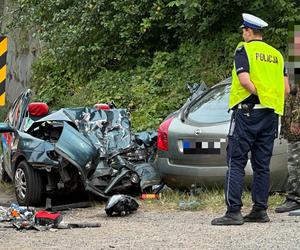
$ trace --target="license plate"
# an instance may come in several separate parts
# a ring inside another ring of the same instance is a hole
[[[186,154],[220,154],[221,152],[221,142],[223,142],[223,140],[221,141],[215,141],[211,140],[207,141],[202,141],[190,140],[184,139],[186,140],[182,140],[183,146],[183,153]]]

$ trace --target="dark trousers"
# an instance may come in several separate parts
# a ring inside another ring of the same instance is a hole
[[[225,180],[225,198],[228,212],[235,212],[240,211],[242,205],[241,197],[243,192],[245,171],[244,170],[248,160],[248,153],[251,152],[251,163],[253,171],[252,192],[252,199],[255,207],[258,208],[266,209],[267,207],[269,188],[269,166],[272,153],[277,128],[278,116],[270,109],[253,109],[248,113],[241,109],[237,109],[233,112],[228,136],[227,159],[228,168]]]

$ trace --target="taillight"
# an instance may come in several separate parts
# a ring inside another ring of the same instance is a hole
[[[95,110],[110,110],[111,109],[109,105],[108,104],[98,103],[93,106],[97,109]]]
[[[173,116],[165,121],[159,126],[158,131],[157,147],[159,150],[166,151],[168,150],[168,130],[171,123],[174,118]]]

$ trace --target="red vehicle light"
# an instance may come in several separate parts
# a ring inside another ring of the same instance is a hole
[[[110,110],[111,109],[109,105],[108,104],[98,103],[93,106],[97,109],[95,110]]]
[[[165,121],[159,126],[158,131],[157,147],[159,150],[166,151],[168,150],[168,130],[171,123],[174,118],[173,116]]]

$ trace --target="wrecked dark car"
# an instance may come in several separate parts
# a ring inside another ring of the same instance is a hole
[[[52,195],[59,192],[70,193],[80,190],[88,191],[100,197],[107,198],[113,194],[118,193],[153,191],[151,187],[160,185],[161,180],[159,175],[151,165],[156,148],[156,132],[150,132],[132,133],[129,116],[125,109],[118,109],[112,104],[100,105],[89,108],[85,107],[75,108],[63,108],[55,112],[50,112],[46,103],[30,103],[31,91],[27,90],[18,97],[11,107],[5,122],[0,124],[0,132],[3,133],[1,143],[2,147],[1,164],[1,180],[13,180],[17,200],[20,205],[40,205],[48,195]]]

